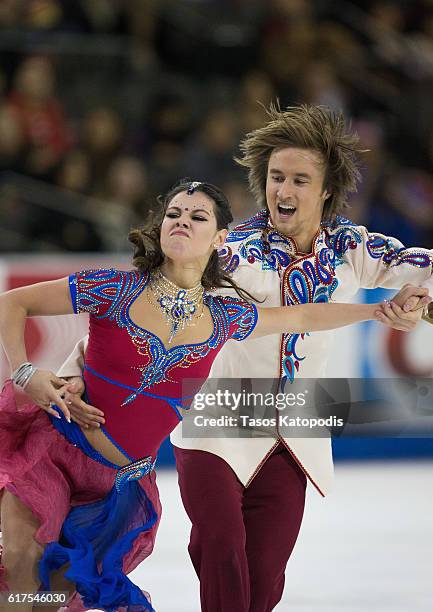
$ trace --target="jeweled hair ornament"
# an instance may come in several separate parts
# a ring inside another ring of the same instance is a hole
[[[203,183],[198,181],[194,181],[190,183],[188,187],[187,192],[188,195],[192,195],[197,188],[199,186]]]

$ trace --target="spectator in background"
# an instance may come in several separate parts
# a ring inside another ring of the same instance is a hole
[[[291,3],[284,0],[271,0],[267,5],[267,14],[263,26],[262,51],[262,67],[273,80],[282,98],[287,101],[297,100],[298,94],[297,88],[298,84],[304,76],[304,67],[314,59],[316,35],[316,26],[310,4],[304,0],[295,0]]]
[[[359,224],[370,226],[375,229],[374,222],[372,226],[372,209],[376,207],[377,200],[384,181],[388,166],[391,160],[391,153],[386,149],[385,133],[379,117],[375,120],[366,118],[353,121],[353,125],[359,137],[360,148],[365,151],[362,165],[360,169],[362,178],[356,193],[352,194],[350,201],[351,210],[349,215],[351,220]],[[391,235],[393,231],[386,232]],[[382,228],[381,224],[377,228]]]
[[[3,103],[6,90],[6,79],[5,75],[1,69],[0,67],[0,102]]]
[[[64,15],[63,23],[63,27],[72,22],[77,27],[86,32],[98,33],[117,32],[121,27],[123,7],[121,2],[109,0],[93,0],[91,3],[86,0],[76,0],[73,2],[62,2]]]
[[[27,237],[30,218],[28,207],[20,196],[19,192],[10,179],[11,172],[20,174],[24,172],[25,166],[26,142],[22,127],[18,119],[17,114],[12,107],[0,103],[0,217],[1,221],[0,228],[0,252],[28,251],[31,247],[31,242]]]
[[[148,115],[144,120],[148,139],[146,148],[142,148],[141,153],[149,162],[149,174],[152,178],[152,187],[154,196],[167,191],[178,179],[183,173],[183,157],[185,153],[185,143],[188,136],[194,128],[191,108],[184,93],[163,90],[156,93]],[[185,89],[185,83],[179,83],[179,89]]]
[[[328,62],[319,60],[307,65],[305,71],[305,76],[300,87],[300,91],[301,99],[306,103],[317,105],[324,105],[336,111],[340,110],[347,115],[348,107],[347,91],[339,79],[332,65]]]
[[[55,76],[53,66],[48,58],[37,56],[30,56],[23,61],[19,67],[15,76],[12,90],[8,98],[8,103],[15,113],[25,138],[26,150],[26,172],[32,176],[52,182],[55,170],[71,145],[72,136],[61,104],[55,95]]]
[[[24,163],[25,139],[22,127],[18,119],[17,114],[12,107],[3,104],[0,108],[0,171],[5,171],[23,172]]]
[[[186,0],[176,2],[99,0],[93,2],[56,0],[0,0],[0,28],[14,32],[10,49],[4,42],[0,62],[0,170],[11,170],[99,199],[111,190],[107,183],[111,167],[119,155],[130,154],[143,159],[152,178],[153,196],[166,191],[180,175],[201,176],[241,193],[238,175],[229,170],[238,134],[255,130],[266,120],[262,106],[278,98],[283,104],[305,102],[338,108],[365,125],[372,139],[383,139],[379,161],[377,144],[365,145],[376,152],[365,156],[365,182],[356,201],[355,214],[374,196],[374,215],[380,214],[379,203],[384,203],[384,220],[390,224],[389,212],[393,207],[378,182],[383,173],[401,171],[405,178],[397,190],[429,198],[428,180],[414,175],[414,166],[431,171],[424,152],[426,135],[433,128],[431,106],[433,91],[433,5],[431,0],[400,1],[378,0],[327,3],[320,0],[256,0],[191,2]],[[38,55],[22,56],[20,29],[34,48],[53,48],[52,32],[59,33],[54,62]],[[70,40],[76,33],[85,44],[71,53]],[[380,136],[374,133],[371,117],[380,117]],[[386,171],[389,146],[394,152],[395,160]],[[113,35],[106,44],[103,34]]]
[[[146,219],[149,209],[146,197],[148,190],[146,170],[141,161],[135,158],[126,156],[120,156],[114,160],[108,172],[106,190],[101,201],[100,215],[104,222],[103,240],[105,249],[109,251],[129,251],[127,236],[132,227],[142,225]]]
[[[401,59],[401,46],[405,41],[405,12],[403,6],[392,0],[376,0],[371,4],[369,12],[371,17],[369,21],[369,32],[378,52],[383,59],[391,65],[398,65]]]
[[[231,180],[223,184],[224,185],[223,189],[230,203],[233,217],[233,221],[230,226],[232,228],[236,227],[248,217],[259,211],[259,209],[256,202],[252,196],[245,181],[239,180]]]
[[[27,219],[27,231],[30,243],[31,249],[46,252],[61,251],[80,252],[97,252],[103,250],[103,243],[100,233],[98,220],[93,215],[88,202],[75,198],[66,192],[62,193],[65,203],[69,209],[69,214],[60,210],[41,208],[31,218]],[[78,214],[73,214],[76,206]],[[86,214],[82,214],[85,206]]]
[[[236,102],[237,112],[237,130],[241,133],[247,133],[261,126],[266,120],[266,113],[265,109],[277,96],[276,90],[270,77],[265,71],[259,70],[252,70],[245,75],[241,82]]]
[[[433,228],[433,179],[431,174],[415,168],[406,168],[394,161],[389,166],[382,187],[382,191],[376,201],[380,205],[371,207],[370,226],[385,227],[384,231],[394,229],[401,239],[409,243],[418,244],[422,243],[431,244]]]
[[[360,128],[360,133],[363,137],[363,144],[374,149],[365,155],[365,165],[363,169],[363,181],[360,193],[351,201],[355,203],[355,211],[360,199],[363,206],[365,222],[374,230],[380,230],[387,234],[397,235],[402,242],[417,244],[423,243],[431,245],[433,234],[433,182],[431,170],[406,166],[399,161],[396,155],[386,149],[384,145],[384,135],[378,124],[373,128],[366,128],[366,122],[357,122],[356,126]]]
[[[156,0],[146,0],[146,3],[141,0],[130,0],[126,5],[124,9],[128,31],[131,36],[131,60],[133,68],[136,72],[140,72],[157,63],[157,56],[155,40],[156,36],[158,21],[158,13],[161,9],[161,3]]]
[[[149,112],[149,115],[146,121],[146,128],[149,134],[149,142],[151,147],[163,142],[168,142],[178,145],[183,145],[191,132],[194,129],[192,113],[187,98],[179,93],[170,91],[161,91],[156,94]],[[183,86],[189,87],[183,83]]]
[[[91,172],[91,164],[89,156],[86,152],[77,148],[70,151],[65,157],[56,175],[56,184],[61,188],[85,195],[90,193],[92,177]]]
[[[22,0],[2,0],[0,3],[0,29],[7,29],[17,27],[20,25],[20,21],[22,17]]]
[[[182,147],[175,143],[170,141],[158,141],[154,146],[152,150],[152,154],[149,161],[149,172],[152,178],[153,195],[161,193],[175,183],[177,177],[182,175]]]
[[[410,50],[410,66],[415,72],[418,78],[433,78],[433,3],[430,10],[425,16],[421,23],[420,31],[416,31],[407,37],[408,43]]]
[[[101,106],[92,110],[86,114],[83,120],[81,128],[81,134],[82,146],[89,158],[90,162],[93,195],[97,197],[101,195],[104,191],[107,172],[113,161],[119,153],[123,145],[124,137],[124,131],[121,119],[115,111],[107,107]]]
[[[367,62],[367,55],[366,50],[348,27],[342,24],[330,20],[326,20],[317,24],[316,33],[316,40],[315,59],[320,59],[327,62],[339,74],[356,66],[358,70],[364,68]]]
[[[233,111],[226,109],[211,109],[205,117],[197,134],[188,144],[184,153],[184,174],[203,178],[215,184],[222,184],[234,175],[236,171],[233,167],[232,157],[235,153],[238,140],[238,123],[237,118]]]
[[[39,0],[28,0],[20,5],[23,15],[23,21],[29,29],[44,30],[52,30],[56,28],[61,24],[63,16],[63,11],[65,3],[60,0],[46,0],[42,2]]]
[[[257,108],[257,102],[260,101],[263,106],[267,107],[276,97],[276,92],[272,81],[269,75],[261,70],[255,69],[247,72],[240,84],[238,97],[240,105],[252,105]]]

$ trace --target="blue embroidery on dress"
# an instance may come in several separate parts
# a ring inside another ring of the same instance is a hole
[[[167,349],[160,338],[151,332],[136,325],[129,315],[129,308],[146,287],[150,276],[144,275],[137,271],[128,272],[112,270],[90,271],[88,280],[84,273],[79,275],[77,297],[81,310],[85,307],[81,304],[84,300],[86,308],[91,308],[90,312],[98,318],[107,318],[117,324],[119,328],[126,330],[140,355],[148,358],[139,370],[141,374],[140,384],[126,399],[122,404],[127,404],[134,400],[144,389],[162,382],[176,382],[170,378],[170,371],[175,367],[186,368],[207,356],[210,351],[219,347],[231,337],[235,339],[243,339],[253,330],[257,320],[257,312],[255,306],[235,298],[216,296],[205,294],[204,303],[209,307],[213,322],[213,330],[211,336],[204,342],[177,346]],[[234,323],[238,328],[230,337],[230,327]],[[102,302],[99,296],[104,296],[105,311],[100,307]],[[107,296],[114,296],[111,304],[107,305]],[[81,287],[85,287],[84,298],[81,294]]]
[[[231,333],[230,338],[240,341],[244,340],[251,334],[255,327],[257,322],[258,316],[257,307],[253,304],[247,304],[245,301],[238,298],[230,297],[223,297],[223,306],[229,318],[229,326],[236,325],[235,333]]]
[[[150,348],[150,361],[141,369],[142,379],[138,392],[150,386],[162,382],[174,382],[170,377],[170,371],[175,367],[186,368],[207,356],[210,350],[216,349],[227,341],[230,337],[230,326],[234,321],[240,330],[239,335],[236,339],[241,339],[242,334],[246,337],[253,329],[257,320],[257,313],[255,307],[235,298],[217,297],[206,294],[204,298],[205,304],[209,307],[214,325],[213,332],[209,339],[201,343],[181,345],[167,349],[159,338],[150,332],[135,325],[128,315],[128,321],[118,323],[120,327],[125,326],[133,341],[137,345],[136,338],[140,338],[140,349]],[[237,310],[236,319],[229,313],[234,304],[243,305],[243,316]],[[136,398],[134,393],[124,402],[125,404]],[[255,316],[251,318],[251,312],[255,312]]]
[[[104,316],[105,312],[114,308],[122,290],[122,286],[119,282],[119,278],[123,273],[113,269],[100,269],[96,270],[87,270],[75,275],[69,276],[69,282],[74,312],[79,313],[86,312],[98,316]]]
[[[125,485],[134,480],[139,480],[149,473],[154,469],[156,463],[156,459],[154,459],[150,456],[149,456],[133,462],[119,469],[115,478],[115,486],[117,491],[120,492]]]
[[[189,409],[189,406],[183,404],[184,400],[192,399],[194,396],[186,396],[177,398],[173,397],[155,394],[137,389],[129,385],[124,384],[95,371],[94,369],[84,364],[84,369],[88,371],[95,376],[107,382],[133,392],[133,396],[143,395],[149,397],[158,399],[167,402],[181,421],[183,417],[177,408],[180,407],[185,410]],[[127,455],[123,449],[118,446],[118,449],[132,461],[133,459]],[[129,397],[121,404],[124,405],[130,401]],[[101,428],[108,437],[110,437],[108,433],[104,429],[102,425]],[[113,443],[117,445],[116,441],[110,438]]]

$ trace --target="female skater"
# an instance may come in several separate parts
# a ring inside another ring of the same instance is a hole
[[[68,609],[98,608],[112,612],[124,606],[128,612],[153,611],[149,598],[125,576],[152,551],[160,509],[153,469],[159,446],[181,418],[193,396],[182,397],[182,378],[197,379],[197,390],[206,378],[212,363],[225,341],[270,334],[324,330],[378,317],[380,305],[312,304],[298,306],[260,309],[242,299],[249,296],[221,271],[216,250],[222,245],[232,218],[227,200],[219,189],[206,183],[183,183],[169,192],[163,201],[162,220],[149,231],[134,229],[129,237],[135,246],[134,271],[103,270],[82,271],[67,278],[16,289],[0,296],[0,333],[13,373],[2,393],[0,407],[0,486],[5,488],[2,505],[4,588],[25,593],[56,588],[67,579],[79,595],[70,600]],[[66,382],[28,362],[24,342],[24,328],[26,316],[84,313],[90,313],[90,334],[84,373],[88,402],[104,408],[106,423],[100,429],[88,431],[73,423],[62,397]],[[234,285],[242,298],[212,296],[207,290]],[[22,396],[15,396],[14,385],[23,388],[33,402],[23,405]],[[28,612],[32,605],[24,603],[15,610]]]

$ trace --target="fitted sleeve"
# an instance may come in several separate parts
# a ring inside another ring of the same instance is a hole
[[[422,285],[431,279],[433,259],[433,251],[428,249],[415,247],[407,248],[397,239],[377,233],[369,233],[365,227],[360,226],[356,228],[361,243],[355,250],[349,251],[351,259],[360,281],[360,286],[364,288],[374,288],[378,287],[399,289],[406,283],[417,285]]]
[[[76,314],[87,313],[99,317],[107,316],[115,306],[121,292],[123,284],[123,272],[113,269],[98,269],[96,270],[87,270],[72,274],[69,278],[69,285],[73,309]]]
[[[239,341],[245,340],[253,331],[257,323],[258,316],[257,309],[255,305],[241,299],[227,296],[221,297],[228,324],[228,339],[233,339]]]

